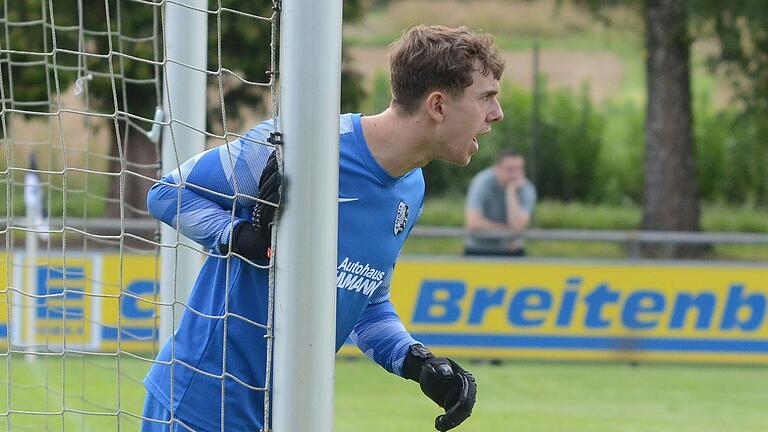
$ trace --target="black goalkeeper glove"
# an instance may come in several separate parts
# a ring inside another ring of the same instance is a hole
[[[240,223],[234,229],[232,235],[232,251],[250,260],[265,260],[271,258],[271,225],[274,219],[277,204],[281,201],[280,188],[282,181],[282,177],[279,171],[275,150],[269,157],[265,167],[260,176],[259,185],[258,201],[253,211],[251,223]],[[224,244],[220,249],[226,254],[228,248]],[[273,205],[264,202],[274,203]]]
[[[445,414],[438,416],[435,420],[435,428],[439,431],[447,431],[459,425],[470,416],[476,400],[477,387],[474,377],[451,359],[440,357],[435,357],[424,345],[416,344],[411,346],[405,358],[403,366],[403,376],[419,383],[422,391],[432,400],[445,410]]]

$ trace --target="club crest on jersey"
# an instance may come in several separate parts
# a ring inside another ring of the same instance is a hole
[[[394,225],[394,235],[396,236],[403,232],[406,226],[409,210],[409,206],[404,202],[400,201],[397,211],[396,218]]]

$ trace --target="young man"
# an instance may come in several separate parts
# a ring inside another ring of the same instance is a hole
[[[465,209],[465,225],[468,230],[474,231],[506,230],[519,235],[528,227],[537,198],[536,190],[533,184],[526,178],[524,160],[521,155],[511,150],[502,150],[497,156],[495,165],[481,171],[472,179],[467,195]],[[471,235],[467,240],[465,247],[465,255],[525,256],[522,238],[509,239],[487,238]]]
[[[458,28],[418,26],[408,31],[393,45],[390,60],[393,99],[389,108],[378,115],[345,114],[340,117],[339,195],[358,199],[339,204],[339,221],[336,350],[349,338],[366,354],[391,373],[418,382],[423,392],[446,411],[434,421],[438,430],[450,430],[471,415],[476,393],[475,379],[452,360],[434,356],[405,330],[388,297],[396,259],[421,210],[424,197],[424,184],[421,168],[434,159],[466,165],[478,148],[477,135],[485,133],[504,116],[496,97],[503,66],[489,38]],[[252,323],[267,323],[267,270],[251,265],[240,256],[264,265],[269,254],[269,228],[274,212],[272,207],[243,198],[231,199],[235,192],[278,202],[280,179],[271,148],[251,141],[266,142],[274,126],[266,121],[247,133],[245,138],[198,155],[167,176],[150,190],[148,204],[151,214],[208,248],[212,254],[206,261],[191,294],[185,314],[174,337],[165,344],[144,383],[147,389],[143,430],[222,430],[259,430],[263,427],[266,348],[264,329]],[[351,285],[343,281],[350,272],[364,278],[364,283]]]

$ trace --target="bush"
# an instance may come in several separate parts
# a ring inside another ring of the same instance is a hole
[[[541,199],[637,206],[642,203],[645,153],[645,108],[640,101],[608,102],[603,109],[596,110],[588,97],[588,88],[585,84],[578,93],[566,88],[542,91],[537,122],[534,113],[534,98],[532,92],[504,81],[500,98],[506,120],[494,125],[492,133],[479,137],[480,149],[466,169],[439,161],[432,162],[425,169],[428,198],[446,195],[463,196],[471,179],[479,171],[493,164],[497,152],[503,148],[514,148],[526,157],[529,176],[536,186]],[[763,121],[768,115],[758,110],[713,109],[708,93],[698,93],[694,99],[694,135],[699,193],[704,202],[743,205],[754,207],[768,206],[768,122]],[[373,89],[367,101],[368,112],[377,112],[386,108],[390,99],[388,76],[382,72],[375,76]]]
[[[596,166],[596,177],[590,196],[590,202],[618,205],[637,205],[642,201],[644,172],[643,167],[644,155],[644,114],[634,102],[615,102],[606,104],[606,124],[602,138],[603,142]]]
[[[730,128],[724,126],[731,125],[733,120],[731,114],[724,111],[718,112],[708,109],[704,103],[700,102],[695,105],[694,122],[694,136],[696,148],[697,180],[700,196],[705,201],[714,202],[722,199],[725,195],[725,189],[727,185],[728,167],[726,149],[732,139]],[[704,97],[698,97],[698,101],[702,101]]]
[[[500,102],[505,113],[505,120],[493,126],[492,133],[479,138],[480,150],[473,158],[468,168],[458,167],[442,162],[431,162],[424,170],[429,187],[428,194],[432,196],[448,193],[460,194],[465,192],[472,177],[479,171],[493,164],[498,150],[511,147],[526,157],[528,175],[536,186],[540,197],[563,200],[588,200],[594,187],[597,156],[600,150],[603,116],[592,108],[586,85],[578,95],[566,88],[548,91],[541,95],[538,122],[535,118],[532,93],[515,86],[505,83],[500,96]]]
[[[725,176],[721,181],[723,185],[722,201],[733,204],[745,204],[751,207],[762,206],[768,206],[768,125],[764,119],[768,118],[768,113],[748,110],[737,115],[733,115],[729,124],[731,132],[730,138],[726,140],[724,147],[726,169]]]
[[[573,202],[567,203],[551,201],[545,201],[538,204],[533,214],[532,226],[536,228],[551,229],[592,229],[615,230],[632,230],[639,229],[642,211],[639,207],[632,205],[623,205],[619,206],[602,204],[594,205]]]
[[[756,208],[768,206],[768,128],[761,115],[750,111],[740,113],[732,109],[712,110],[709,95],[702,92],[695,97],[693,130],[696,155],[698,190],[703,203],[719,203]],[[645,116],[643,107],[635,102],[617,103],[606,104],[606,126],[602,139],[601,152],[596,166],[597,174],[590,198],[592,202],[611,204],[642,204],[643,190],[645,145],[644,140]]]

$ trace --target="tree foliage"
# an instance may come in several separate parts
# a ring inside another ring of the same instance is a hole
[[[738,95],[749,109],[756,109],[764,113],[768,112],[768,9],[764,0],[731,0],[727,1],[709,0],[688,0],[693,3],[690,9],[699,36],[704,38],[714,36],[719,44],[719,50],[710,56],[710,64],[714,71],[720,70],[730,77]]]
[[[735,168],[733,174],[723,186],[730,199],[754,205],[768,205],[768,107],[768,9],[764,0],[730,0],[726,2],[714,0],[691,0],[695,5],[691,8],[698,35],[702,38],[714,38],[720,47],[709,58],[709,64],[712,70],[730,81],[740,104],[736,112],[727,119],[732,131],[725,157],[729,164]]]
[[[536,114],[531,91],[505,83],[500,95],[500,102],[505,114],[505,120],[494,125],[490,134],[479,137],[480,149],[467,167],[456,166],[443,161],[433,161],[424,168],[428,196],[446,194],[457,195],[465,193],[472,177],[479,171],[493,164],[497,153],[505,149],[512,149],[522,154],[526,159],[528,175],[536,186],[540,198],[568,201],[590,201],[597,186],[595,182],[604,121],[603,115],[594,108],[588,96],[588,89],[586,85],[577,93],[568,88],[556,88],[544,90]],[[532,136],[532,124],[538,115],[538,138]],[[389,87],[381,85],[373,90],[384,95],[389,95]]]
[[[702,128],[702,121],[711,124],[717,123],[720,136],[714,137],[708,133],[697,133],[696,146],[701,159],[698,163],[699,184],[704,197],[724,196],[724,201],[746,203],[752,205],[765,205],[768,200],[768,124],[765,120],[768,116],[768,11],[765,0],[685,0],[687,4],[689,33],[692,40],[704,40],[714,42],[717,48],[708,53],[708,63],[712,71],[731,84],[738,103],[720,115],[719,121],[713,122],[710,118],[694,117],[694,126],[700,130],[712,128]],[[639,11],[648,0],[574,0],[579,4],[593,11],[595,15],[607,20],[606,9],[617,5],[633,7]],[[725,148],[718,150],[715,141],[727,143]],[[725,178],[712,176],[719,172],[728,172]]]
[[[4,50],[0,70],[6,106],[35,113],[56,113],[61,106],[59,97],[75,85],[82,86],[88,111],[106,116],[115,116],[115,121],[102,121],[99,126],[109,128],[112,139],[109,149],[112,160],[108,171],[124,173],[119,177],[113,175],[110,196],[123,198],[109,207],[108,214],[114,216],[120,214],[119,202],[141,214],[149,184],[141,177],[155,177],[159,148],[135,129],[149,130],[156,106],[162,106],[164,47],[163,3],[126,0],[114,2],[83,2],[79,0],[3,0],[6,4],[6,31],[0,38],[0,46]],[[271,17],[275,12],[273,0],[208,0],[207,65],[208,107],[206,130],[222,134],[227,121],[227,131],[237,132],[252,126],[241,122],[243,108],[258,113],[269,113],[269,91],[263,86],[248,84],[242,80],[263,84],[270,81],[272,30],[271,22],[253,17]],[[345,60],[342,71],[342,111],[359,107],[365,95],[360,77]],[[344,20],[359,20],[370,5],[366,0],[346,0],[344,4]],[[124,175],[126,170],[140,175]]]
[[[152,79],[160,71],[157,65],[148,62],[163,62],[162,40],[152,36],[162,34],[160,5],[132,1],[110,2],[109,15],[105,9],[105,2],[90,2],[82,11],[78,11],[78,0],[58,0],[54,2],[39,0],[5,0],[8,4],[8,22],[42,22],[38,25],[9,27],[8,39],[2,40],[3,48],[15,51],[37,53],[33,55],[14,52],[7,57],[17,65],[10,70],[7,62],[2,64],[6,95],[12,91],[17,102],[47,100],[52,93],[66,91],[86,69],[95,74],[89,85],[95,107],[107,113],[117,109],[150,118],[161,97],[160,90],[151,83],[135,81]],[[269,0],[230,0],[221,2],[224,9],[218,14],[208,14],[208,71],[225,69],[233,73],[224,72],[223,98],[228,116],[237,117],[242,107],[259,107],[264,101],[264,91],[262,87],[245,85],[236,77],[263,83],[269,81],[271,28],[270,23],[229,11],[234,10],[269,18],[273,12],[273,2]],[[350,67],[350,63],[345,60],[343,74],[343,109],[350,109],[360,104],[364,95],[358,75]],[[364,0],[344,1],[344,20],[358,20],[368,7]],[[213,114],[220,115],[219,94],[212,97]],[[214,75],[208,79],[210,88],[218,86],[217,79]],[[209,10],[217,10],[219,1],[210,1]],[[109,77],[110,69],[117,75],[113,85]],[[43,21],[55,24],[56,31],[50,31],[51,25],[42,26]],[[77,56],[78,51],[88,51],[88,56]],[[13,89],[9,81],[7,77],[13,77]],[[40,111],[47,112],[49,107],[42,107]]]

